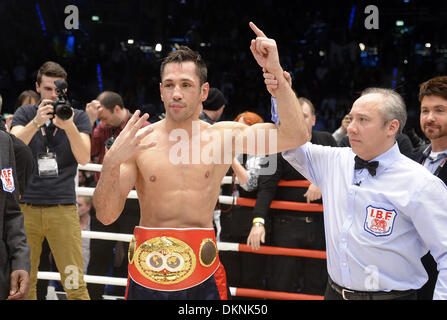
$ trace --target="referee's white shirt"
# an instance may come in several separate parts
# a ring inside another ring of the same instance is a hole
[[[434,295],[434,299],[447,299],[447,186],[421,165],[401,154],[397,144],[373,160],[379,161],[376,176],[371,176],[366,169],[354,170],[354,154],[351,148],[338,148],[315,145],[309,142],[299,148],[283,152],[283,156],[296,170],[321,189],[323,198],[328,273],[334,282],[341,286],[355,290],[366,291],[382,291],[418,289],[429,279],[420,259],[429,250],[438,264],[439,273]]]

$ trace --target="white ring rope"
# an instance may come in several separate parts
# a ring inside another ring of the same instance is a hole
[[[87,231],[81,231],[82,238],[106,240],[110,240],[126,242],[130,242],[132,238],[133,234],[121,234],[105,232]],[[113,285],[120,286],[127,286],[127,278],[121,278],[101,276],[84,275],[84,281],[88,283],[103,284]],[[47,280],[55,280],[60,281],[61,279],[59,272],[44,272],[38,271],[38,279]],[[223,251],[238,251],[238,243],[217,242],[218,250]],[[230,292],[232,289],[236,290],[236,288],[230,288]]]
[[[88,231],[81,231],[82,238],[96,239],[105,240],[110,240],[126,242],[130,242],[132,238],[133,234],[123,234],[106,232]],[[217,242],[218,250],[223,251],[239,251],[238,243],[221,242]]]
[[[95,172],[101,172],[102,166],[101,164],[97,164],[89,163],[90,164],[82,165],[78,165],[78,170],[90,171]],[[230,176],[225,176],[222,181],[222,184],[231,184],[232,182],[232,177]],[[237,177],[235,177],[235,183],[237,184],[239,183]]]
[[[127,278],[108,277],[104,276],[100,276],[84,275],[84,280],[86,283],[103,284],[118,286],[127,286]],[[61,277],[59,272],[46,272],[38,271],[38,279],[45,280],[53,280],[60,281]]]
[[[84,281],[87,283],[102,284],[109,285],[120,286],[127,287],[127,278],[108,277],[104,276],[100,276],[84,275]],[[43,280],[50,280],[61,281],[61,277],[59,272],[48,272],[38,271],[38,276],[37,274],[38,279]],[[230,287],[230,292],[232,296],[236,295],[236,287]]]
[[[76,183],[76,194],[82,196],[93,196],[95,188],[89,187],[80,187]],[[101,172],[102,166],[103,165],[90,163],[86,165],[78,165],[78,170],[92,171],[97,172]],[[219,196],[219,202],[223,204],[231,205],[235,202],[235,198],[231,196]],[[137,191],[131,190],[128,195],[127,199],[138,199]],[[225,176],[222,180],[222,184],[232,184],[232,176]],[[237,178],[236,178],[234,183],[238,183]]]
[[[76,194],[82,196],[93,196],[95,188],[89,187],[76,187]],[[223,204],[227,204],[230,205],[237,202],[236,201],[237,197],[228,196],[224,196],[220,195],[219,198],[219,203]],[[138,196],[135,190],[131,190],[128,195],[127,199],[138,199]]]

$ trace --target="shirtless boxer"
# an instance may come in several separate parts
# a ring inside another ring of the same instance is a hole
[[[106,225],[116,220],[122,212],[128,193],[135,186],[139,198],[141,214],[140,225],[135,228],[134,237],[129,249],[129,276],[126,299],[227,299],[229,293],[226,285],[225,272],[219,261],[213,226],[213,210],[218,199],[221,182],[230,166],[235,153],[275,153],[298,147],[307,141],[308,135],[305,127],[297,127],[303,116],[296,97],[283,74],[275,41],[266,37],[254,24],[249,23],[257,38],[250,43],[250,48],[259,65],[267,72],[274,74],[279,81],[275,94],[277,98],[280,125],[266,123],[249,126],[235,122],[221,122],[211,125],[199,120],[202,102],[206,100],[209,88],[206,78],[206,65],[197,53],[185,47],[170,53],[162,63],[160,91],[166,110],[166,119],[140,129],[149,115],[135,112],[104,158],[102,173],[94,194],[94,203],[98,219]],[[186,161],[175,161],[178,153],[186,150],[176,149],[179,144],[177,133],[187,133],[188,138]],[[253,143],[239,144],[235,141],[247,141],[249,137],[269,136],[268,130],[275,130],[278,139],[274,145],[267,139]],[[197,151],[201,154],[211,149],[215,150],[214,161],[197,161]],[[206,140],[210,135],[219,139]],[[220,158],[215,156],[221,150]],[[229,141],[229,147],[223,141]]]

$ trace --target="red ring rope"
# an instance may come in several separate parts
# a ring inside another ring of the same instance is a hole
[[[282,300],[324,300],[323,296],[304,294],[300,294],[284,292],[272,291],[254,289],[240,288],[236,288],[236,296],[241,296],[257,298],[262,298]]]
[[[314,203],[300,203],[288,201],[273,200],[271,203],[270,208],[274,209],[289,210],[295,211],[318,212],[323,212],[323,205]],[[254,207],[256,203],[256,199],[237,197],[236,200],[236,204],[241,206]]]
[[[260,254],[279,255],[294,256],[301,257],[321,259],[326,259],[326,252],[319,250],[300,249],[290,248],[279,247],[267,246],[262,246],[257,250],[253,250],[251,246],[244,244],[239,244],[238,249],[239,252],[257,253]]]
[[[307,180],[280,180],[278,184],[278,186],[283,187],[298,187],[307,188],[310,186],[311,182]]]

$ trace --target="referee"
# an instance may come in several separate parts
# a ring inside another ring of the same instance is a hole
[[[406,110],[404,102],[400,95],[389,89],[370,88],[364,91],[359,99],[354,102],[350,114],[352,120],[347,131],[352,148],[332,148],[307,143],[296,149],[283,152],[283,156],[296,170],[321,189],[325,206],[324,215],[327,252],[328,284],[324,299],[339,300],[412,300],[417,298],[416,290],[422,287],[429,278],[420,260],[429,250],[437,264],[439,273],[432,299],[447,299],[447,211],[445,203],[447,188],[443,182],[419,164],[402,155],[395,140],[396,134],[402,131],[406,121]]]

